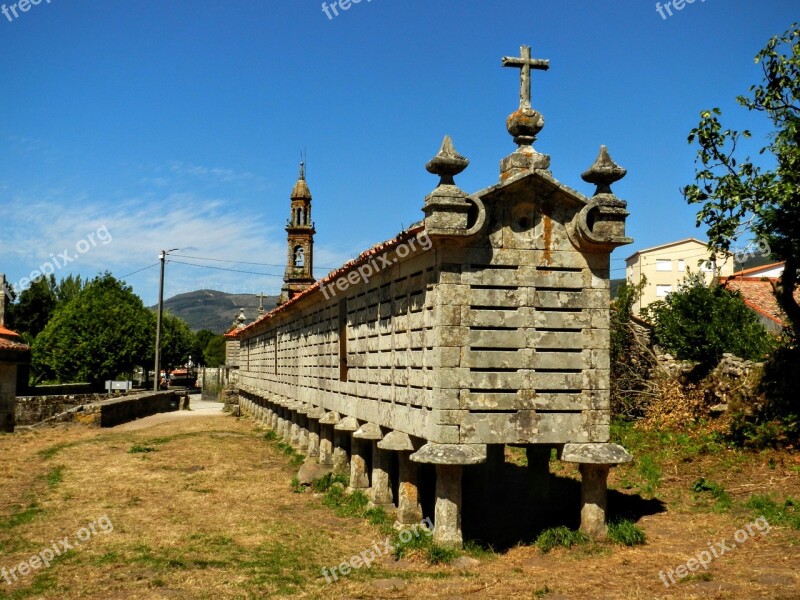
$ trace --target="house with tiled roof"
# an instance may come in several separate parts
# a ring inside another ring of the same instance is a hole
[[[28,346],[22,343],[18,334],[5,327],[5,276],[0,273],[0,433],[13,433],[15,426],[16,398],[18,369],[19,365],[28,363],[30,359],[30,350]]]
[[[721,280],[721,282],[726,288],[740,293],[746,305],[758,315],[760,321],[768,330],[778,332],[788,325],[786,316],[779,306],[773,290],[782,274],[785,263],[779,262],[743,270]],[[795,290],[794,297],[800,302],[800,290]]]

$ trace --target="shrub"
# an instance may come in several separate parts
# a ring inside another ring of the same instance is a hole
[[[546,553],[555,548],[563,547],[564,548],[570,548],[576,545],[581,545],[589,542],[589,538],[581,532],[570,529],[564,526],[554,527],[541,532],[533,544],[544,553]]]
[[[646,542],[646,536],[643,530],[630,520],[622,519],[613,522],[609,524],[608,533],[608,539],[613,542],[620,545],[629,546],[644,545]]]
[[[756,315],[746,306],[739,293],[728,290],[716,284],[707,286],[702,273],[687,276],[680,290],[672,293],[664,300],[651,304],[642,312],[654,326],[655,343],[681,360],[692,360],[707,368],[713,367],[726,352],[750,360],[761,360],[776,347],[776,340],[768,334],[758,321]]]

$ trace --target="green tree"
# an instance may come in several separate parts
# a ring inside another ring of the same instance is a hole
[[[680,290],[672,293],[663,301],[656,302],[646,307],[642,314],[654,325],[655,343],[681,360],[695,361],[706,367],[715,366],[725,352],[750,360],[763,360],[765,355],[774,349],[775,341],[758,321],[755,313],[748,308],[738,292],[728,290],[718,284],[706,285],[702,273],[687,276]]]
[[[196,344],[196,339],[186,322],[168,312],[164,312],[162,321],[161,366],[166,369],[172,369],[185,365],[194,351]]]
[[[205,357],[205,350],[208,345],[209,341],[215,337],[215,335],[212,331],[205,329],[198,331],[195,335],[195,347],[191,356],[195,357],[195,362],[199,364],[207,364]]]
[[[59,303],[66,303],[76,296],[84,288],[87,283],[80,275],[70,275],[61,280],[55,289],[55,292]]]
[[[756,164],[748,157],[738,158],[737,147],[742,138],[750,138],[750,132],[724,129],[718,118],[722,114],[718,108],[702,111],[700,124],[689,134],[689,143],[699,143],[698,160],[703,166],[696,171],[696,182],[683,190],[688,203],[703,205],[698,214],[698,226],[702,223],[708,226],[709,248],[728,252],[733,241],[744,233],[768,241],[772,258],[787,263],[780,281],[773,288],[779,304],[787,316],[795,339],[800,335],[800,307],[794,297],[800,265],[800,28],[794,23],[783,35],[773,37],[755,58],[763,73],[763,81],[750,87],[750,95],[737,97],[738,103],[749,110],[765,114],[774,129],[769,142],[760,152],[774,157],[774,168],[766,169]]]
[[[211,367],[217,367],[225,364],[225,339],[223,335],[216,335],[210,339],[204,351],[204,355],[206,366]]]
[[[58,306],[49,322],[32,345],[32,370],[38,380],[46,379],[64,382],[86,381],[95,384],[131,373],[136,366],[149,361],[154,343],[155,318],[144,306],[140,298],[133,293],[130,287],[107,273],[92,280],[70,301]]]
[[[30,286],[19,294],[17,303],[12,305],[10,323],[12,328],[22,335],[27,342],[31,342],[45,327],[57,305],[56,284],[55,278],[52,274],[48,276],[42,276],[31,282]]]

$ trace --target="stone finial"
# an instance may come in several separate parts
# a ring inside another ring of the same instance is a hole
[[[311,199],[311,194],[305,178],[305,167],[304,162],[300,162],[299,177],[292,191],[290,198],[294,200],[299,199]]]
[[[436,156],[427,163],[426,170],[431,173],[440,176],[440,186],[445,185],[455,185],[454,176],[459,174],[464,171],[469,164],[469,160],[457,152],[449,135],[445,135],[442,145]]]
[[[423,211],[426,215],[424,220],[427,233],[431,236],[464,236],[468,228],[469,213],[471,204],[467,199],[468,195],[455,184],[454,176],[462,172],[469,165],[469,160],[456,151],[450,137],[446,135],[438,153],[426,166],[427,171],[440,177],[440,182],[434,191],[426,197]]]
[[[549,60],[531,58],[531,47],[522,45],[520,49],[520,57],[503,57],[502,62],[502,67],[512,67],[520,69],[520,101],[519,108],[508,117],[506,124],[508,132],[512,135],[518,147],[516,151],[501,161],[501,179],[503,180],[523,172],[536,169],[547,170],[550,164],[549,156],[541,154],[534,150],[532,145],[544,125],[544,118],[540,112],[532,108],[531,101],[531,90],[530,73],[531,69],[540,70],[549,70]]]
[[[597,186],[595,196],[603,194],[612,194],[610,185],[625,177],[627,170],[614,162],[610,156],[606,145],[601,145],[599,154],[594,164],[581,175],[582,179]]]
[[[238,315],[235,319],[234,324],[237,329],[243,329],[246,325],[247,318],[245,316],[243,308],[240,308],[240,311]]]

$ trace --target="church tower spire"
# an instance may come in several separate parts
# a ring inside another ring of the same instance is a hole
[[[287,235],[287,264],[284,277],[284,283],[281,290],[280,304],[285,302],[316,282],[313,276],[313,237],[315,233],[314,225],[311,219],[311,203],[312,197],[305,178],[305,165],[301,161],[299,177],[291,193],[291,215],[286,227]]]

